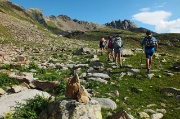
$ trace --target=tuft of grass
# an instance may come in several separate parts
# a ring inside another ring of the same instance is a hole
[[[9,77],[8,74],[0,73],[0,88],[6,88],[7,86],[11,86],[16,84],[17,85],[20,83],[14,78]]]

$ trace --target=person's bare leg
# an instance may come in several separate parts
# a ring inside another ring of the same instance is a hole
[[[110,57],[111,53],[110,54],[109,49],[107,53],[108,57],[108,61],[110,61]]]
[[[122,61],[121,52],[119,55],[120,65],[121,68],[122,66]]]
[[[117,66],[118,62],[118,53],[115,53],[115,63]]]
[[[148,57],[146,60],[146,68],[149,69],[149,61],[150,61]]]
[[[149,60],[149,70],[151,68],[152,60],[152,55],[151,58]]]
[[[146,62],[147,73],[150,73],[150,58],[148,58],[147,57]]]

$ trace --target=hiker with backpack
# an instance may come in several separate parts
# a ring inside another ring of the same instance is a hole
[[[108,38],[106,46],[108,58],[107,62],[108,61],[110,61],[111,56],[114,62],[115,59],[114,58],[114,52],[113,43],[113,39],[111,35],[108,36],[109,40]]]
[[[105,45],[105,41],[104,37],[101,37],[100,39],[99,46],[101,51],[101,55],[103,55]]]
[[[143,39],[141,43],[142,47],[145,46],[145,50],[146,60],[146,65],[147,73],[150,73],[150,70],[152,62],[152,56],[153,54],[156,50],[158,48],[158,44],[156,38],[152,36],[152,33],[149,29],[146,33],[146,37]]]
[[[115,62],[118,67],[118,61],[120,65],[121,68],[122,66],[122,49],[124,45],[124,44],[119,35],[116,35],[114,39],[113,45],[115,57]]]

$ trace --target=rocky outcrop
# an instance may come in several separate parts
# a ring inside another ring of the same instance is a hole
[[[45,26],[47,26],[46,22],[44,18],[42,10],[34,8],[31,8],[27,10],[27,13],[31,16],[41,24]]]
[[[60,29],[64,31],[70,31],[68,32],[75,31],[86,31],[95,29],[100,26],[104,26],[102,25],[101,25],[91,22],[84,21],[80,21],[76,19],[73,19],[65,15],[58,15],[60,16],[55,17],[57,16],[50,16],[45,18],[46,22],[48,22],[48,21],[52,23],[54,23],[55,26]]]
[[[76,100],[64,100],[60,101],[57,101],[50,104],[49,105],[46,111],[45,109],[40,115],[40,119],[102,119],[101,111],[101,107],[97,101],[93,100],[92,100],[89,102],[84,104],[84,103],[77,102]]]
[[[128,20],[120,21],[122,20],[116,20],[109,23],[104,24],[109,27],[120,29],[127,30],[131,28],[138,28],[138,26],[134,23]]]

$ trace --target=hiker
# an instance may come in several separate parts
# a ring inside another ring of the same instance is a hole
[[[101,55],[103,55],[105,45],[105,41],[104,37],[101,37],[99,45],[101,51]]]
[[[145,50],[146,60],[146,65],[147,73],[150,73],[150,70],[152,62],[152,56],[155,51],[158,47],[158,44],[156,38],[152,36],[152,33],[149,29],[146,33],[146,37],[143,39],[141,43],[142,47],[145,46]]]
[[[110,61],[111,56],[114,62],[115,59],[114,58],[114,52],[113,43],[113,39],[111,35],[109,35],[108,38],[107,42],[105,48],[106,46],[108,58],[107,62],[108,61]]]
[[[124,45],[124,44],[119,35],[116,35],[114,39],[113,45],[114,49],[115,61],[115,62],[118,67],[118,61],[120,65],[121,68],[122,66],[122,48]]]

